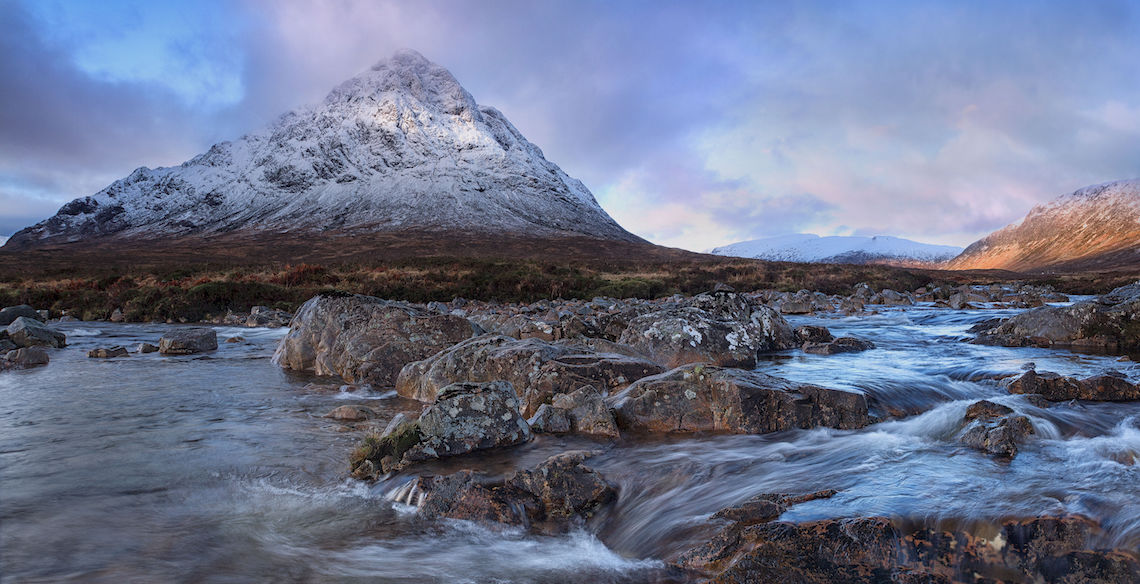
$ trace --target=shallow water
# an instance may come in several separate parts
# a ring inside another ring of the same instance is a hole
[[[1085,376],[1116,368],[1136,382],[1140,369],[1131,360],[1042,349],[985,347],[962,343],[971,324],[1015,311],[954,311],[918,307],[853,318],[790,317],[791,324],[824,324],[836,334],[870,338],[879,348],[860,354],[817,356],[794,351],[764,359],[759,370],[799,381],[865,392],[876,414],[907,412],[910,416],[855,431],[821,429],[756,436],[699,436],[625,440],[619,445],[546,437],[512,451],[425,468],[439,473],[475,463],[493,473],[533,464],[564,448],[600,448],[590,464],[621,488],[618,501],[605,513],[561,536],[542,536],[459,521],[427,521],[388,497],[412,477],[405,474],[371,486],[347,478],[346,456],[363,431],[320,417],[339,404],[363,403],[381,410],[380,426],[399,411],[416,412],[420,406],[391,394],[283,372],[268,361],[283,330],[217,327],[220,339],[241,334],[246,342],[222,345],[208,356],[165,357],[154,354],[111,360],[87,359],[90,347],[155,342],[167,326],[72,323],[60,325],[72,343],[45,368],[0,374],[0,573],[3,582],[309,581],[434,582],[662,582],[679,579],[663,562],[710,534],[709,514],[759,493],[839,489],[835,498],[800,504],[784,515],[786,520],[879,514],[962,526],[1044,513],[1077,512],[1104,522],[1105,544],[1140,549],[1140,414],[1140,404],[1059,403],[1043,410],[1003,391],[994,379],[1035,363],[1038,370]],[[1038,433],[1012,462],[1002,463],[956,443],[965,407],[982,397],[1005,404],[1031,417]]]

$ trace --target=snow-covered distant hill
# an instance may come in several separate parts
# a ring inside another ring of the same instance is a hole
[[[8,237],[6,236],[0,236],[0,246],[3,246],[6,241],[7,241]]]
[[[960,247],[926,244],[900,238],[887,236],[860,237],[856,236],[831,236],[823,237],[812,234],[792,234],[736,243],[713,249],[711,254],[779,261],[815,263],[848,263],[855,264],[882,263],[900,265],[930,264],[943,262],[955,257],[962,251]]]
[[[180,166],[137,170],[94,195],[65,204],[54,217],[14,234],[6,244],[9,249],[100,238],[155,239],[200,235],[410,232],[444,233],[455,232],[536,237],[577,236],[635,242],[643,241],[623,229],[602,209],[588,189],[552,163],[495,108],[479,105],[448,71],[414,51],[404,50],[335,88],[322,103],[290,112],[263,129],[231,142],[222,142]]]
[[[1034,208],[1022,219],[993,233],[969,246],[961,255],[947,265],[953,269],[1003,269],[1020,271],[1063,270],[1090,270],[1140,267],[1140,178],[1089,186]]]

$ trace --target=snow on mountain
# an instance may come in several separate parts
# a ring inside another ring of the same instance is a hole
[[[967,247],[961,255],[947,265],[952,269],[1003,269],[1019,271],[1032,271],[1050,269],[1105,269],[1140,265],[1140,178],[1106,183],[1083,188],[1048,203],[1036,206],[1022,219],[991,234]]]
[[[495,108],[479,105],[448,71],[414,51],[404,50],[335,88],[322,103],[285,114],[267,127],[232,142],[222,142],[179,166],[137,170],[99,192],[64,205],[55,216],[11,236],[8,246],[22,248],[42,243],[76,241],[109,236],[146,239],[239,232],[268,233],[401,231],[503,233],[542,237],[570,235],[629,241],[642,241],[622,228],[601,208],[587,188],[549,161]]]
[[[6,236],[0,236],[0,246],[3,246],[4,244],[8,239],[8,237]]]
[[[736,243],[713,249],[711,254],[779,261],[814,263],[850,263],[855,264],[878,263],[910,264],[943,262],[956,256],[963,250],[959,247],[927,244],[890,236],[859,237],[855,236],[831,236],[823,237],[812,234],[791,234]]]

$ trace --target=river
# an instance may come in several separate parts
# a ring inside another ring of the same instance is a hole
[[[417,413],[421,405],[398,398],[390,391],[345,387],[331,380],[287,373],[269,361],[283,330],[216,327],[220,340],[239,335],[245,339],[206,355],[170,357],[151,354],[104,361],[85,357],[91,347],[154,342],[170,326],[74,322],[55,325],[68,335],[69,348],[53,351],[49,367],[0,374],[0,582],[672,582],[685,580],[664,561],[712,534],[708,515],[759,493],[839,490],[835,497],[794,506],[781,519],[793,521],[880,514],[927,523],[981,529],[1002,518],[1073,512],[1099,519],[1105,529],[1103,544],[1140,550],[1140,403],[1062,402],[1043,409],[1003,390],[995,380],[1034,364],[1037,369],[1087,377],[1114,368],[1137,382],[1140,370],[1130,359],[1033,348],[1001,348],[968,344],[966,329],[984,319],[1015,314],[1012,310],[956,311],[920,306],[855,317],[788,317],[792,325],[823,324],[837,334],[871,339],[879,348],[862,353],[821,356],[792,351],[765,357],[758,370],[798,381],[865,392],[875,415],[904,412],[908,416],[855,431],[816,429],[755,436],[689,436],[623,439],[619,444],[546,436],[506,452],[430,465],[420,472],[445,472],[473,464],[496,473],[532,464],[568,448],[595,448],[601,452],[588,463],[621,489],[617,502],[589,522],[560,536],[451,520],[423,520],[411,507],[392,500],[410,473],[371,485],[347,478],[347,455],[363,432],[321,417],[337,405],[362,403],[379,410],[379,425],[398,412]],[[1001,462],[957,443],[966,406],[983,397],[1009,406],[1031,418],[1037,433],[1011,462]]]

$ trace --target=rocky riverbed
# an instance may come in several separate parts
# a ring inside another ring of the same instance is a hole
[[[5,485],[13,487],[0,519],[13,579],[168,579],[178,572],[263,580],[273,565],[287,580],[583,582],[795,581],[812,582],[1137,581],[1140,528],[1138,369],[1131,360],[1140,285],[1097,297],[1071,299],[1032,285],[878,292],[861,285],[845,296],[716,290],[703,295],[653,300],[547,301],[525,306],[466,301],[417,305],[349,295],[319,296],[302,306],[287,328],[262,328],[283,315],[230,319],[238,328],[64,322],[44,326],[65,336],[67,348],[46,348],[50,364],[0,374]],[[34,548],[70,549],[53,564],[34,559]],[[163,350],[143,354],[142,342]]]

